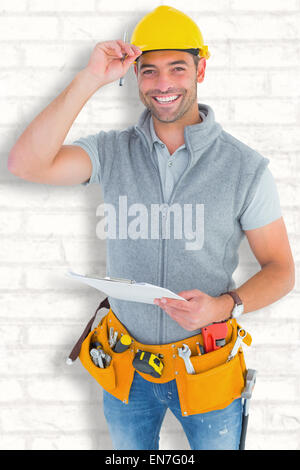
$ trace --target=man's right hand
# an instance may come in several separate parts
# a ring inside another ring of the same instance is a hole
[[[102,86],[116,80],[125,75],[131,65],[142,52],[137,46],[126,43],[122,40],[112,40],[97,43],[94,49],[87,65],[85,69],[98,79]],[[123,63],[122,58],[125,53],[127,55]]]
[[[90,178],[92,171],[91,159],[85,150],[75,145],[63,145],[64,140],[74,120],[88,99],[100,88],[104,85],[114,81],[125,75],[130,66],[142,52],[138,47],[128,44],[121,40],[103,42],[96,44],[87,66],[80,71],[64,91],[46,107],[27,127],[10,152],[8,162],[8,170],[16,175],[29,181],[49,184],[68,185],[76,184],[86,181]],[[122,54],[127,55],[123,63]]]

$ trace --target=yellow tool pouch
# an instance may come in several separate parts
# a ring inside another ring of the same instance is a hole
[[[196,342],[203,346],[202,334],[195,335],[173,343],[158,345],[145,345],[133,339],[130,348],[121,353],[114,352],[109,345],[109,330],[111,326],[120,334],[130,334],[113,313],[107,298],[101,302],[69,356],[69,360],[73,361],[79,356],[81,363],[103,388],[124,403],[128,403],[131,386],[135,372],[140,374],[146,380],[157,383],[164,383],[175,379],[177,386],[182,415],[185,416],[202,413],[224,408],[241,395],[245,385],[245,380],[247,372],[242,348],[239,348],[237,353],[231,360],[227,362],[228,357],[233,348],[237,338],[239,326],[234,318],[227,322],[228,332],[225,345],[219,349],[202,355],[197,354]],[[164,367],[161,378],[156,378],[135,370],[132,364],[135,355],[138,350],[148,351],[154,354],[161,354]],[[96,337],[103,347],[104,351],[112,357],[110,364],[107,368],[98,368],[89,356],[91,337]],[[192,350],[190,359],[196,374],[188,374],[183,360],[178,354],[178,350],[184,343]],[[98,326],[91,329],[98,311],[103,307],[108,308],[109,312],[102,318]],[[243,340],[246,344],[251,345],[251,336],[247,334]]]
[[[73,362],[78,356],[82,364],[100,385],[107,391],[111,393],[117,398],[127,404],[131,385],[135,371],[132,365],[132,360],[131,351],[127,350],[122,353],[116,353],[110,348],[108,340],[109,336],[109,330],[111,323],[108,327],[108,315],[105,315],[101,320],[97,328],[92,329],[94,321],[99,310],[104,307],[110,310],[110,306],[107,298],[100,303],[91,319],[86,326],[82,334],[70,353],[68,360]],[[95,365],[90,356],[90,345],[93,335],[97,335],[97,340],[102,344],[103,348],[112,358],[108,367],[104,368],[100,368]],[[123,326],[118,329],[119,334],[127,332]]]

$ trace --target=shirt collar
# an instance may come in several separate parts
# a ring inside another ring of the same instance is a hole
[[[163,143],[158,137],[155,131],[152,115],[149,112],[149,118],[144,122],[143,127],[142,125],[144,131],[148,134],[148,136],[152,142],[152,144],[159,143],[161,146]],[[202,118],[203,122],[206,117],[204,113],[199,110],[199,116]],[[180,148],[186,148],[185,142]]]
[[[202,122],[191,125],[185,126],[184,131],[184,137],[185,145],[189,151],[192,158],[191,165],[193,165],[203,153],[204,148],[206,148],[219,136],[222,131],[222,126],[215,121],[214,111],[208,104],[198,103],[198,111],[204,114],[204,118]],[[147,107],[139,117],[138,123],[134,127],[137,134],[143,134],[146,139],[149,151],[153,149],[153,139],[150,128],[150,121],[151,113]],[[159,140],[156,135],[155,139]]]
[[[149,134],[153,144],[156,142],[157,142],[160,144],[162,144],[162,142],[158,137],[155,131],[153,121],[152,115],[151,114],[149,118],[147,121],[148,128],[149,130]]]
[[[154,144],[158,142],[161,146],[163,143],[159,138],[156,133],[154,128],[153,119],[151,113],[147,107],[140,116],[138,123],[135,127],[138,127],[143,132],[146,137],[151,148],[153,148]],[[201,108],[200,104],[198,104],[199,115],[202,119],[202,122],[196,125],[198,126],[205,122],[207,118],[207,112],[208,110]],[[186,148],[185,142],[182,146],[182,148]],[[201,105],[206,106],[207,105]]]

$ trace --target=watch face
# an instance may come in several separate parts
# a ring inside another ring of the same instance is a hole
[[[236,305],[234,308],[232,315],[233,318],[237,318],[238,317],[243,313],[244,309],[244,308],[243,304],[239,305]]]

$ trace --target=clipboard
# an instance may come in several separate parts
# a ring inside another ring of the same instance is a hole
[[[109,296],[117,299],[152,304],[154,304],[154,299],[164,297],[172,298],[185,301],[187,300],[166,288],[143,282],[138,282],[128,279],[104,277],[105,278],[90,277],[69,271],[65,274],[71,278],[81,282],[97,289]]]

